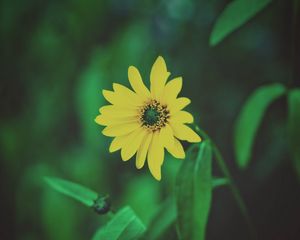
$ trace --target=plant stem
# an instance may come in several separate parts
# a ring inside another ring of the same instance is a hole
[[[230,184],[228,184],[233,196],[234,197],[241,212],[245,220],[252,235],[253,239],[257,239],[254,228],[249,215],[247,208],[243,199],[237,187],[234,182],[230,172],[219,149],[206,132],[202,130],[197,126],[196,127],[196,131],[202,136],[210,141],[213,147],[213,149],[217,162],[218,165],[221,170],[226,178],[228,179],[229,183]]]
[[[234,182],[229,170],[220,152],[220,151],[214,143],[212,143],[213,145],[214,151],[216,158],[218,164],[220,169],[222,170],[225,177],[228,178],[229,183],[229,187],[231,191],[244,218],[249,228],[254,237],[255,235],[255,233],[253,225],[251,220],[245,203],[237,187]]]

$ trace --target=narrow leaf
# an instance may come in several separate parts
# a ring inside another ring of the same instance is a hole
[[[175,221],[177,216],[177,212],[175,199],[172,197],[170,197],[162,204],[160,208],[151,221],[143,237],[143,239],[148,240],[154,240],[159,239],[160,236],[166,232]],[[229,183],[228,179],[224,178],[213,178],[212,183],[212,185],[213,189],[229,184]]]
[[[268,107],[272,102],[284,94],[286,90],[284,86],[280,84],[271,84],[273,85],[264,86],[257,89],[254,92],[248,99],[242,109],[238,117],[235,125],[234,134],[234,146],[235,154],[238,165],[242,168],[246,168],[249,162],[251,156],[251,152],[255,136],[256,136],[257,130]]]
[[[176,187],[177,208],[178,218],[177,217],[178,225],[178,230],[180,239],[187,240],[201,240],[205,239],[205,231],[211,204],[212,186],[212,175],[211,171],[212,163],[212,148],[209,141],[204,141],[204,142],[193,146],[187,154],[186,160],[182,164],[177,176]]]
[[[300,143],[299,139],[300,133],[300,89],[292,89],[288,94],[288,125],[290,144],[291,154],[293,158],[293,161],[294,165],[300,179]]]
[[[141,221],[135,214],[132,209],[128,206],[126,206],[115,214],[113,218],[103,227],[98,230],[93,237],[92,240],[133,240],[138,239],[141,237],[145,230],[145,226],[144,225]]]
[[[95,192],[85,187],[75,183],[65,180],[57,178],[49,177],[45,177],[44,179],[49,185],[50,186],[57,191],[70,197],[76,200],[89,207],[91,207],[94,205],[94,201],[98,198],[98,194]]]
[[[219,16],[213,28],[212,32],[210,36],[210,45],[212,46],[216,45],[223,40],[226,36],[245,23],[253,17],[264,8],[267,4],[271,2],[271,0],[233,0],[227,5],[223,11]]]
[[[218,188],[216,187],[220,187],[226,185],[230,184],[229,183],[229,180],[226,178],[214,178],[212,182],[212,185],[213,189]]]

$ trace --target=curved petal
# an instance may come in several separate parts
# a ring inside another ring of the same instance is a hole
[[[194,119],[192,115],[188,112],[184,111],[180,111],[178,112],[173,115],[171,115],[171,117],[172,121],[176,122],[185,123],[193,123]]]
[[[128,160],[136,153],[138,149],[141,144],[142,139],[144,138],[147,133],[145,129],[141,128],[139,128],[137,129],[128,135],[127,141],[123,146],[121,150],[121,156],[123,161],[127,161]]]
[[[137,68],[133,66],[130,66],[128,69],[128,78],[131,85],[133,89],[141,98],[145,99],[150,98],[150,92],[148,89],[144,84],[142,80],[142,78]]]
[[[163,103],[168,104],[172,103],[177,97],[182,88],[182,77],[178,77],[174,79],[169,81],[166,85],[163,91],[163,95],[162,99],[161,99]]]
[[[95,119],[95,122],[100,125],[104,126],[113,125],[123,124],[137,122],[137,118],[138,119],[136,116],[126,117],[120,118],[122,117],[116,118],[112,117],[107,114],[103,115],[102,113],[102,115],[98,115]]]
[[[136,157],[136,167],[137,169],[141,169],[144,165],[146,159],[146,155],[147,155],[150,143],[151,142],[153,133],[152,132],[148,132],[142,141],[140,146],[137,152]]]
[[[106,118],[102,115],[98,115],[95,119],[95,122],[100,125],[107,126],[108,124],[108,122]]]
[[[175,137],[174,139],[174,144],[172,148],[168,148],[167,146],[167,151],[176,158],[183,159],[185,158],[185,152],[182,145],[179,140],[178,141]]]
[[[125,135],[135,130],[140,127],[140,124],[138,122],[134,122],[134,123],[121,124],[117,125],[108,126],[103,129],[102,133],[106,136],[112,137]]]
[[[112,105],[108,105],[101,107],[99,110],[100,113],[111,118],[116,118],[133,117],[137,117],[138,119],[139,110],[137,109],[126,109],[118,106]]]
[[[114,99],[112,98],[114,98],[113,94],[114,96],[114,92],[112,91],[106,90],[102,90],[102,93],[104,97],[109,103],[114,104]]]
[[[167,124],[166,125],[166,126],[161,129],[159,134],[161,145],[162,143],[164,147],[169,148],[173,148],[174,146],[174,139],[173,134],[174,136],[172,128]]]
[[[186,107],[187,105],[191,103],[191,100],[188,98],[184,97],[180,97],[180,98],[175,99],[171,102],[168,105],[168,109],[169,109],[171,114],[174,114],[179,111]]]
[[[129,134],[121,136],[119,136],[115,137],[111,143],[109,148],[109,152],[111,152],[111,153],[116,151],[122,148],[123,145],[126,144],[128,137]]]
[[[152,67],[150,75],[151,91],[152,97],[159,99],[160,95],[161,95],[166,82],[170,74],[167,70],[166,64],[163,58],[164,57],[159,56],[154,63]]]
[[[107,90],[103,90],[102,93],[105,99],[110,103],[117,106],[124,108],[124,107],[127,108],[133,109],[131,108],[137,108],[139,105],[140,107],[140,101],[135,101],[136,97],[133,98],[135,99],[127,98],[129,97],[125,95],[118,92],[115,92]]]
[[[153,137],[149,148],[148,155],[148,166],[151,173],[155,179],[160,181],[161,179],[161,168],[164,158],[164,148],[162,144],[160,143],[159,138],[159,133],[157,132],[156,131],[153,135]]]
[[[196,133],[190,128],[184,124],[175,122],[172,122],[171,120],[170,124],[174,132],[174,134],[178,139],[182,140],[186,140],[190,142],[200,142],[201,140],[200,136]]]
[[[130,101],[128,102],[133,103],[138,106],[143,105],[144,100],[138,95],[134,92],[132,91],[128,88],[122,85],[117,83],[113,83],[113,88],[115,92],[115,93],[119,95],[123,101]]]

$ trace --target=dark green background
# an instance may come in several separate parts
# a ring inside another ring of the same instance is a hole
[[[286,102],[282,98],[271,106],[259,130],[250,167],[244,171],[239,170],[234,161],[232,140],[234,121],[247,97],[258,86],[274,82],[291,84],[291,38],[292,6],[291,1],[274,1],[253,19],[214,48],[209,47],[208,40],[214,22],[228,1],[173,0],[169,1],[111,0],[24,1],[2,0],[0,5],[1,17],[1,72],[0,96],[1,106],[0,134],[1,180],[1,239],[23,239],[27,240],[44,239],[88,239],[107,218],[97,215],[73,201],[53,191],[42,180],[42,176],[55,176],[81,183],[103,194],[110,193],[114,208],[129,204],[146,224],[157,209],[159,203],[172,192],[174,177],[180,161],[167,157],[162,171],[163,181],[156,182],[145,167],[141,172],[135,169],[133,161],[122,163],[119,153],[108,154],[110,139],[101,135],[101,127],[93,123],[99,107],[106,103],[101,93],[101,89],[110,89],[113,82],[128,85],[127,70],[129,65],[137,66],[148,85],[150,68],[158,55],[163,55],[173,76],[183,76],[184,80],[182,95],[192,99],[192,103],[187,109],[193,113],[197,123],[210,134],[222,151],[248,207],[260,239],[300,239],[300,193],[299,182],[288,157],[286,126]],[[212,209],[208,224],[207,239],[248,239],[246,226],[227,187],[214,191]],[[169,235],[166,239],[175,239]]]

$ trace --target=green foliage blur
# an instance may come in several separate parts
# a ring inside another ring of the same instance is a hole
[[[292,39],[292,1],[274,1],[237,31],[227,37],[215,47],[210,47],[209,40],[216,19],[229,1],[164,0],[156,1],[122,0],[68,0],[64,1],[2,0],[0,4],[1,64],[0,98],[1,102],[0,136],[1,217],[0,239],[49,240],[71,240],[91,239],[98,228],[108,221],[108,215],[101,216],[49,188],[44,181],[44,176],[59,177],[82,184],[102,194],[109,194],[114,210],[129,205],[143,222],[147,226],[165,201],[173,193],[176,174],[182,161],[166,156],[162,172],[162,182],[156,182],[145,167],[141,170],[136,170],[132,161],[122,163],[119,152],[111,154],[107,151],[111,140],[101,134],[102,128],[94,123],[99,107],[106,103],[101,93],[102,89],[111,89],[114,81],[128,86],[127,69],[129,65],[137,66],[141,71],[144,80],[148,86],[151,66],[158,55],[164,56],[172,77],[183,76],[183,90],[181,94],[193,100],[188,109],[194,115],[196,124],[206,130],[220,148],[246,203],[260,239],[299,239],[300,187],[296,172],[291,163],[288,148],[286,101],[281,99],[271,105],[257,131],[259,137],[254,144],[248,168],[243,172],[236,166],[232,141],[235,121],[248,96],[258,87],[278,82],[291,87],[299,86],[299,82],[291,80],[292,56],[290,47]],[[228,189],[214,192],[207,232],[207,239],[248,239],[247,229]],[[176,226],[171,223],[170,230],[160,239],[176,239]],[[293,109],[294,119],[299,119],[299,114]],[[218,171],[213,164],[213,174],[218,175]],[[293,148],[299,149],[294,143]]]

